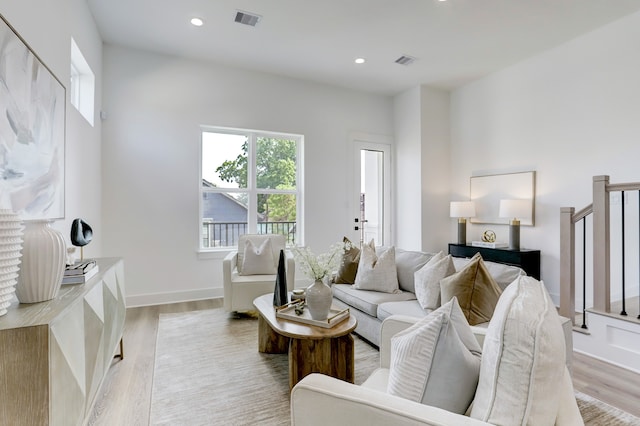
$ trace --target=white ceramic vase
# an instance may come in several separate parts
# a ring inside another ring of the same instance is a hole
[[[20,303],[33,303],[45,301],[55,298],[60,288],[65,268],[66,246],[62,233],[52,228],[50,221],[32,221],[25,224],[22,258],[22,265],[20,269],[16,290],[16,294]]]
[[[7,309],[11,304],[14,297],[18,274],[21,258],[23,227],[20,217],[10,210],[2,209],[0,212],[0,316],[7,314]]]
[[[317,280],[305,290],[306,304],[312,319],[322,321],[327,319],[332,302],[332,288],[326,284],[321,280]]]

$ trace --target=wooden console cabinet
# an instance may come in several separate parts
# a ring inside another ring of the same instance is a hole
[[[455,244],[449,243],[449,254],[456,257],[471,257],[479,252],[484,260],[508,264],[520,267],[530,276],[536,279],[540,280],[540,250],[534,250],[526,249],[514,250],[506,248],[494,248],[477,247],[469,245]]]
[[[98,259],[99,272],[85,284],[69,285],[62,286],[56,298],[49,301],[32,304],[14,304],[9,307],[8,313],[0,318],[0,387],[2,394],[0,401],[0,425],[62,425],[67,426],[84,424],[92,408],[101,385],[116,353],[120,350],[125,318],[125,289],[123,260],[117,258]]]

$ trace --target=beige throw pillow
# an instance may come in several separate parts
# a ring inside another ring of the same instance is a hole
[[[358,266],[360,259],[360,249],[353,244],[347,237],[343,237],[343,243],[346,245],[350,245],[350,249],[345,249],[342,255],[340,265],[336,276],[334,282],[341,284],[354,284],[358,270]]]
[[[259,247],[256,247],[251,240],[247,240],[245,244],[242,268],[240,275],[270,275],[276,273],[276,267],[273,256],[271,243],[271,239],[265,239]]]
[[[470,325],[475,325],[487,322],[492,318],[493,312],[500,296],[501,290],[489,273],[480,255],[476,254],[464,268],[452,275],[442,279],[440,282],[441,296],[442,302],[445,303],[455,297],[457,297],[461,308]]]
[[[417,300],[423,309],[429,309],[434,310],[441,306],[440,284],[440,280],[455,273],[456,271],[451,255],[446,255],[441,251],[430,259],[428,263],[419,270],[415,272],[415,292]]]
[[[390,394],[464,415],[474,398],[480,369],[481,348],[473,334],[455,298],[453,299],[409,328],[393,336],[391,340],[391,353],[389,377],[387,390]]]
[[[470,417],[493,424],[508,425],[555,425],[561,399],[563,376],[565,372],[565,342],[562,326],[554,304],[542,282],[522,275],[506,288],[499,301],[488,327],[484,343],[479,382]]]
[[[358,268],[358,272],[355,279],[354,288],[362,290],[369,290],[390,293],[400,293],[397,276],[397,271],[395,261],[395,247],[391,247],[382,252],[379,256],[376,253],[374,241],[373,240],[362,248]]]

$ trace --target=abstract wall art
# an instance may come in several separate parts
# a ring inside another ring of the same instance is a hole
[[[8,22],[0,14],[0,93],[0,208],[7,208],[19,214],[23,220],[51,220],[64,218],[65,174],[64,170],[66,89]]]

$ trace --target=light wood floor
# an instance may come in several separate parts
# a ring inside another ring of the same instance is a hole
[[[144,426],[148,425],[157,332],[159,314],[217,308],[222,306],[222,299],[207,300],[128,309],[124,333],[124,361],[114,360],[106,378],[89,421],[89,425],[109,425]],[[573,375],[575,389],[592,396],[640,417],[640,376],[629,371],[574,352]]]

